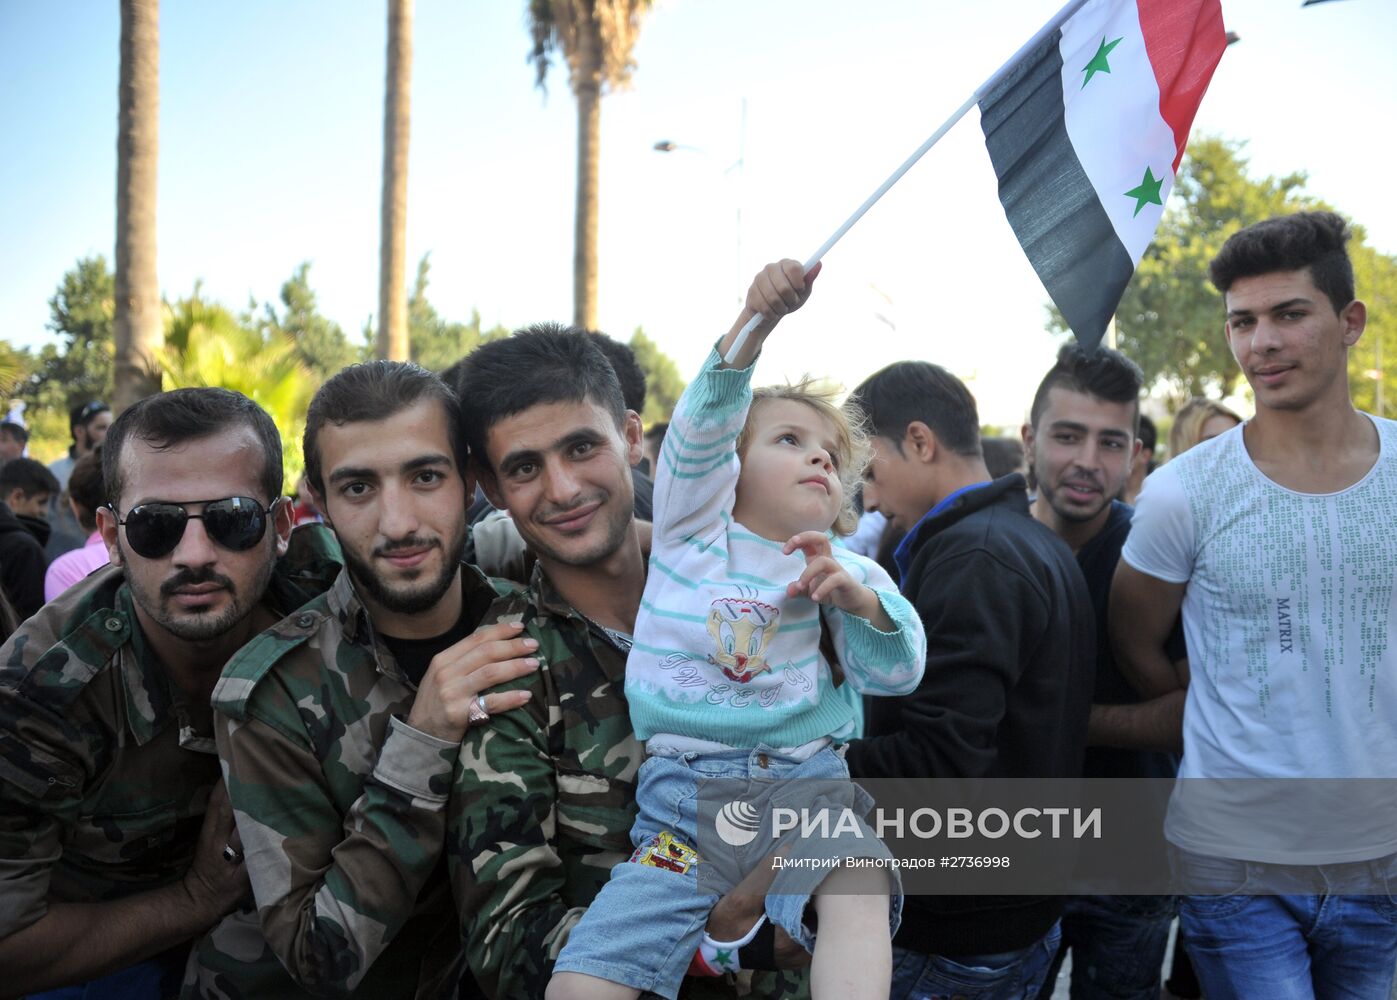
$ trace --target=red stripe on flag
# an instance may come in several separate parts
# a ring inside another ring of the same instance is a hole
[[[1158,84],[1161,115],[1174,132],[1176,151],[1173,167],[1177,173],[1193,120],[1211,77],[1226,47],[1225,32],[1219,0],[1138,0],[1138,14],[1145,46]]]

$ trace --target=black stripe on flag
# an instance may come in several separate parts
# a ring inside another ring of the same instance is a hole
[[[1029,53],[980,103],[981,121],[992,163],[998,178],[1000,198],[1011,226],[1045,288],[1083,347],[1094,349],[1101,340],[1134,268],[1073,148],[1066,129],[1061,78],[1060,32],[1054,32],[1037,51]]]

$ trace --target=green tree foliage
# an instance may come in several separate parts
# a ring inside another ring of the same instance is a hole
[[[647,385],[645,410],[642,416],[643,422],[647,428],[655,423],[669,420],[676,404],[686,385],[674,361],[660,350],[657,344],[646,335],[641,327],[637,327],[628,345],[633,352],[639,365],[645,374]]]
[[[34,352],[6,347],[9,356],[18,364],[17,380],[7,394],[26,403],[25,418],[30,427],[30,454],[44,462],[60,457],[71,443],[67,414],[73,406],[95,399],[111,400],[113,367],[114,278],[104,257],[99,255],[79,260],[62,278],[49,304],[50,318],[46,327],[60,338]]]
[[[281,313],[270,303],[264,304],[262,317],[248,319],[260,329],[264,338],[287,337],[294,343],[296,352],[301,361],[322,381],[349,365],[366,359],[367,353],[364,347],[352,345],[340,325],[319,312],[315,293],[308,280],[309,262],[303,262],[280,289]]]
[[[284,490],[293,490],[303,466],[301,448],[307,405],[321,381],[301,358],[296,341],[284,331],[258,329],[241,323],[223,306],[205,301],[197,284],[190,297],[177,301],[168,312],[165,346],[160,356],[164,388],[217,386],[241,392],[262,406],[272,417],[283,440]]]
[[[1350,385],[1355,406],[1380,416],[1390,416],[1397,407],[1397,257],[1381,254],[1365,244],[1354,245],[1361,236],[1361,228],[1355,227],[1355,239],[1350,245],[1355,274],[1357,296],[1367,304],[1368,323],[1362,338],[1349,354]]]
[[[283,437],[287,488],[292,490],[301,470],[301,441],[306,407],[320,383],[343,367],[371,355],[373,322],[366,323],[355,344],[338,324],[321,314],[309,278],[309,264],[301,264],[281,288],[279,304],[252,302],[241,316],[205,298],[197,284],[191,295],[164,306],[165,345],[159,356],[163,388],[218,385],[242,392],[269,410]],[[30,453],[46,462],[61,456],[71,442],[66,416],[72,405],[92,399],[110,399],[113,361],[113,277],[102,257],[80,260],[63,278],[50,301],[50,327],[61,339],[35,352],[15,348],[0,339],[0,398],[24,400],[31,434]],[[505,326],[482,330],[478,311],[465,324],[443,318],[427,298],[431,260],[421,259],[408,305],[412,357],[426,367],[441,371],[486,341],[508,336]],[[667,420],[685,385],[675,365],[639,327],[629,342],[648,380],[646,424]]]
[[[0,341],[0,396],[9,397],[29,373],[32,366],[32,360],[26,351],[15,348],[5,341]]]
[[[11,412],[14,402],[21,399],[21,392],[28,387],[28,381],[34,372],[38,361],[29,350],[15,347],[0,339],[0,418]],[[26,412],[23,418],[30,431],[29,455],[47,463],[61,454],[69,439],[65,417],[56,410],[46,415],[40,411]],[[42,418],[42,426],[34,426]],[[26,408],[31,401],[24,399]]]
[[[430,254],[426,254],[419,263],[414,284],[408,299],[408,327],[411,359],[424,367],[434,371],[442,371],[485,342],[507,336],[509,330],[500,326],[482,332],[480,314],[474,310],[468,324],[443,319],[427,298],[430,268]]]
[[[64,275],[53,297],[49,300],[50,314],[49,329],[63,338],[62,343],[46,345],[40,350],[33,383],[63,394],[63,409],[94,399],[109,400],[112,390],[114,298],[114,279],[102,255],[81,260]]]

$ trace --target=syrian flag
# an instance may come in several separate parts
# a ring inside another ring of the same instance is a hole
[[[981,121],[1008,220],[1039,277],[1081,344],[1092,349],[1099,343],[1136,266],[1153,237],[1179,165],[1196,111],[1226,44],[1219,0],[1090,0],[1028,52],[980,100]]]

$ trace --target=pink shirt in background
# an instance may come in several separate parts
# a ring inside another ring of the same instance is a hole
[[[46,602],[52,600],[96,570],[109,564],[109,555],[99,531],[94,531],[88,538],[82,548],[65,553],[54,560],[47,568],[44,585],[44,598]]]

